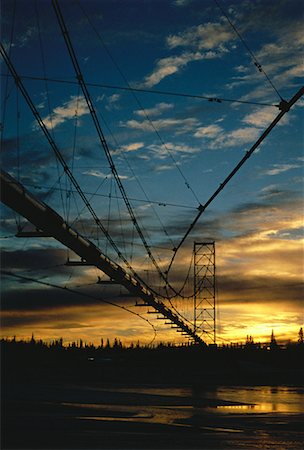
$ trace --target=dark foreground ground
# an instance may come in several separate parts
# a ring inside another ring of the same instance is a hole
[[[130,358],[119,354],[91,356],[84,352],[76,352],[73,357],[62,351],[40,353],[36,348],[30,352],[19,347],[13,350],[5,348],[2,354],[1,449],[8,449],[220,449],[265,449],[294,450],[303,449],[304,434],[303,409],[304,389],[300,387],[301,379],[301,352],[296,351],[287,366],[287,353],[271,357],[267,354],[251,355],[243,353],[241,358],[231,355],[220,356],[197,353],[190,358],[188,353],[176,355],[156,353],[148,355],[135,353]]]

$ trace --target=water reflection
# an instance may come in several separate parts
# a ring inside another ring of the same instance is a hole
[[[256,387],[219,387],[216,392],[218,399],[224,399],[229,402],[238,402],[242,405],[219,405],[217,409],[227,412],[228,410],[232,413],[240,409],[244,412],[251,412],[260,413],[264,412],[287,413],[303,413],[304,409],[303,402],[304,392],[302,388],[289,387],[285,386],[278,386],[274,387],[268,386],[260,386]]]
[[[299,450],[303,448],[304,433],[302,428],[304,408],[303,406],[304,390],[287,386],[215,387],[210,389],[205,387],[185,387],[147,386],[118,388],[114,387],[72,386],[70,398],[60,404],[61,410],[60,416],[76,420],[76,428],[81,428],[94,435],[104,436],[107,432],[112,438],[124,440],[131,436],[135,439],[156,436],[161,440],[165,435],[170,441],[178,436],[178,442],[188,443],[188,439],[192,439],[192,444],[182,448],[210,448],[234,448],[277,448]],[[231,443],[230,447],[225,447],[227,442]]]
[[[228,415],[273,414],[299,414],[304,412],[303,401],[304,391],[299,389],[284,387],[263,387],[220,387],[213,389],[192,388],[143,387],[138,389],[134,387],[130,388],[108,390],[104,388],[97,389],[95,393],[99,401],[94,402],[67,402],[61,403],[62,407],[75,411],[75,415],[80,419],[91,420],[119,420],[139,422],[143,421],[151,423],[206,427],[206,417],[210,418],[218,416]]]
[[[243,410],[243,412],[245,411],[254,409],[256,405],[219,405],[215,407],[218,409],[222,409],[226,411],[228,410],[232,410],[231,411],[237,410],[237,413],[239,410]]]

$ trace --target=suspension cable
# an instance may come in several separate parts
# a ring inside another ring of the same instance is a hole
[[[224,9],[218,0],[214,0],[215,3],[225,17],[228,22],[240,40],[251,57],[254,64],[260,73],[263,73],[269,83],[280,99],[282,101],[283,99],[279,92],[272,82],[262,66],[257,59],[252,50],[251,50],[246,42],[236,27],[233,23]]]
[[[9,97],[8,90],[8,68],[7,70],[7,74],[5,74],[6,78],[4,93],[3,98],[3,107],[1,112],[2,116],[1,121],[1,129],[2,131],[5,125],[7,106],[7,102]],[[13,4],[12,21],[11,20],[12,25],[11,29],[9,46],[8,53],[10,56],[13,43],[15,25],[16,9],[16,0],[14,0]],[[3,134],[1,134],[1,145],[3,142]]]
[[[172,239],[170,237],[153,205],[154,202],[151,202],[147,195],[143,186],[141,182],[136,174],[133,169],[128,159],[125,155],[121,150],[121,146],[112,132],[104,117],[102,119],[105,125],[105,126],[110,134],[116,147],[122,157],[126,163],[132,175],[136,181],[139,187],[146,199],[147,203],[152,203],[152,207],[151,207],[154,213],[162,228],[164,233],[174,246]],[[129,201],[133,199],[128,196]],[[151,244],[150,247],[152,247]]]
[[[13,76],[18,87],[31,110],[36,120],[54,152],[57,159],[62,166],[64,171],[71,181],[82,200],[91,214],[95,222],[107,238],[119,257],[138,280],[140,279],[125,257],[123,255],[104,226],[84,194],[79,184],[75,178],[61,153],[38,112],[22,82],[19,77],[1,42],[0,45],[0,53]]]
[[[226,185],[231,179],[239,170],[247,160],[272,130],[283,117],[290,109],[299,99],[304,93],[304,87],[302,87],[292,98],[289,102],[285,101],[281,101],[280,106],[281,112],[277,116],[266,129],[252,147],[246,152],[244,156],[211,196],[204,205],[200,204],[198,208],[198,213],[183,237],[176,248],[172,250],[175,251],[174,252],[168,268],[168,273],[172,266],[174,260],[178,251],[192,230],[203,213],[210,204],[218,195],[222,191]]]
[[[171,288],[175,295],[178,295],[177,291],[168,282],[167,272],[163,273],[154,256],[139,225],[119,176],[106,140],[102,130],[93,104],[79,65],[78,60],[73,47],[62,13],[59,6],[58,0],[52,0],[52,2],[59,25],[70,57],[75,71],[76,77],[81,88],[95,126],[99,138],[109,163],[112,173],[120,191],[127,208],[132,221],[141,240],[147,252],[148,256],[152,262],[158,273],[165,283],[167,288]],[[186,182],[188,188],[191,189],[190,185]]]
[[[181,97],[197,99],[205,100],[212,103],[213,102],[218,104],[227,102],[232,103],[246,104],[250,105],[270,107],[274,107],[279,108],[279,104],[261,102],[257,102],[237,99],[233,99],[220,97],[206,96],[195,94],[176,92],[151,89],[138,88],[130,86],[123,86],[106,84],[98,83],[86,82],[86,85],[90,87],[95,87],[109,89],[114,90],[131,91],[152,94],[160,95]],[[50,82],[75,85],[79,83],[73,80],[54,78],[48,78],[33,76],[20,75],[20,79],[26,79],[36,81],[44,81],[46,80]],[[1,74],[2,77],[6,77],[8,75]]]
[[[75,113],[74,118],[74,130],[73,137],[72,158],[72,163],[71,168],[72,174],[74,171],[75,154],[76,150],[77,133],[78,123],[78,118],[79,98],[79,91],[77,94],[77,100]],[[69,187],[69,192],[67,192],[67,221],[69,221],[69,218],[71,206],[70,192],[72,187],[71,181]]]
[[[87,293],[77,291],[73,289],[67,288],[65,285],[64,287],[48,282],[39,280],[29,277],[18,274],[5,270],[1,270],[1,274],[19,279],[24,281],[33,282],[44,286],[51,287],[62,290],[65,292],[69,292],[76,295],[81,296],[88,298],[119,308],[136,316],[148,323],[152,328],[154,333],[154,337],[148,345],[151,345],[154,341],[157,335],[157,331],[154,325],[146,318],[140,314],[135,312],[129,308],[110,301],[103,298],[94,296]]]
[[[132,95],[139,108],[143,111],[144,116],[157,136],[162,146],[170,157],[174,165],[180,174],[183,179],[185,185],[190,191],[199,204],[199,201],[197,196],[183,172],[179,166],[172,153],[164,141],[156,127],[154,123],[150,118],[142,104],[136,94],[134,90],[131,90]],[[130,84],[107,46],[106,45],[100,34],[93,24],[86,12],[79,2],[76,2],[85,16],[88,22],[91,26],[96,34],[102,45],[115,67],[126,84],[128,88],[130,88]]]
[[[39,46],[42,65],[43,74],[45,78],[44,82],[48,109],[50,120],[50,127],[53,138],[55,137],[54,129],[53,124],[53,120],[51,108],[49,91],[47,78],[46,75],[47,71],[46,70],[46,64],[44,50],[41,33],[41,29],[39,13],[38,4],[37,0],[35,0],[35,7],[36,21],[38,33]],[[60,192],[60,197],[62,206],[63,214],[67,220],[67,203],[65,200],[62,192]],[[60,166],[58,160],[56,159],[58,181],[61,188],[62,178],[60,174]]]
[[[101,128],[100,124],[88,90],[86,85],[71,41],[57,0],[52,0],[53,5],[58,21],[64,39],[76,74],[77,79],[81,88],[91,115],[99,138],[109,163],[113,175],[118,186],[127,208],[132,221],[152,262],[162,279],[167,283],[166,275],[162,271],[159,266],[151,251],[151,249],[146,240],[136,218],[116,168],[110,151]]]
[[[16,131],[17,137],[16,141],[17,153],[17,181],[20,182],[20,119],[21,117],[19,99],[19,91],[20,90],[16,89],[16,110],[17,108],[16,117]],[[17,214],[16,221],[17,230],[20,231],[21,229],[21,216]]]
[[[153,204],[157,205],[161,207],[175,207],[187,209],[196,210],[197,208],[198,207],[181,204],[173,203],[157,201],[153,201],[149,199],[140,199],[132,197],[129,197],[129,199],[135,202],[139,202],[149,204]],[[32,187],[36,189],[44,189],[42,188],[55,190],[64,189],[62,188],[53,188],[55,187],[50,188],[47,186],[43,186],[35,184],[31,184],[26,182],[23,185]],[[93,193],[82,191],[87,195],[91,195],[103,197],[108,198],[109,194]],[[113,198],[124,199],[120,196],[118,196],[111,194],[111,197]],[[70,190],[71,193],[76,192],[71,190]]]

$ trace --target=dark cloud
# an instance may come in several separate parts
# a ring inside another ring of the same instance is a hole
[[[101,271],[96,270],[96,277],[86,276],[83,267],[66,266],[67,251],[63,249],[45,248],[43,249],[33,249],[14,251],[8,251],[4,250],[1,252],[2,288],[1,307],[3,311],[42,311],[52,309],[88,305],[104,304],[103,299],[119,304],[130,303],[130,298],[121,297],[116,285],[97,285],[97,273],[103,279],[107,279]],[[80,261],[78,257],[70,255],[70,260]],[[70,292],[69,288],[77,292]],[[47,284],[45,285],[39,284],[39,282]],[[125,291],[121,287],[120,292]],[[63,289],[64,285],[68,288]]]
[[[19,141],[19,151],[17,150],[17,139],[4,139],[1,148],[1,158],[2,168],[7,171],[16,178],[18,173],[21,173],[20,182],[31,190],[35,187],[35,196],[42,200],[46,199],[50,190],[48,189],[44,192],[37,189],[45,189],[44,187],[48,185],[60,188],[62,187],[58,180],[58,175],[63,172],[63,168],[58,171],[55,170],[57,166],[56,159],[53,150],[46,140],[41,131],[33,132],[31,134],[20,136]],[[96,158],[105,159],[102,152],[97,153],[96,149],[98,145],[96,138],[91,138],[87,136],[78,137],[78,142],[76,155],[71,147],[61,146],[60,151],[67,164],[71,164],[74,157],[85,159],[87,165],[93,165],[98,166],[99,163]]]
[[[36,273],[45,270],[47,270],[49,274],[63,273],[63,271],[68,272],[64,265],[66,261],[66,250],[49,248],[37,249],[31,248],[33,249],[11,251],[3,250],[1,253],[1,268],[7,270],[13,270],[17,269],[25,271],[35,271]],[[38,239],[44,239],[43,237]]]
[[[189,238],[192,244],[196,238],[202,239],[209,239],[211,240],[220,239],[223,235],[222,231],[223,225],[221,216],[217,216],[213,213],[208,211],[204,213],[200,218],[198,224],[197,222],[194,229],[193,229]],[[181,240],[180,239],[186,232],[191,224],[194,220],[197,214],[197,211],[185,212],[181,212],[169,221],[169,223],[165,225],[166,230],[169,236],[173,239]],[[162,240],[158,243],[161,244]]]
[[[8,167],[12,170],[17,168],[19,164],[22,169],[27,169],[31,168],[33,170],[38,168],[47,166],[54,158],[51,150],[43,140],[41,142],[41,134],[33,132],[33,133],[19,137],[19,162],[18,159],[17,139],[4,139],[1,147],[1,158],[3,167]]]
[[[72,309],[61,312],[59,320],[57,310],[48,309],[50,310],[41,310],[37,311],[28,310],[25,315],[23,310],[19,310],[14,314],[7,315],[4,313],[1,319],[1,326],[3,330],[7,329],[20,327],[34,329],[34,328],[55,330],[58,329],[79,329],[89,327],[86,323],[79,322],[79,314],[75,314]]]
[[[276,207],[286,208],[287,207],[291,207],[292,204],[295,205],[300,201],[302,201],[302,193],[299,191],[288,189],[283,189],[276,186],[271,186],[268,188],[266,188],[258,194],[258,200],[255,202],[243,202],[236,207],[231,210],[230,214],[235,215],[246,213],[252,213],[263,212],[266,210]]]
[[[298,307],[302,307],[302,301],[304,289],[304,284],[300,282],[296,282],[285,279],[270,276],[258,277],[245,277],[238,273],[236,277],[219,275],[217,277],[217,287],[225,299],[225,304],[232,304],[241,303],[239,304],[249,303],[253,304],[267,302],[278,302],[283,305],[288,302]]]
[[[275,2],[271,0],[264,0],[260,2],[246,2],[246,7],[241,14],[241,22],[244,30],[261,29],[273,33],[282,33],[282,29],[286,29],[286,19],[288,16],[288,23],[290,24],[298,22],[300,17],[304,14],[302,0],[279,0]],[[235,7],[235,11],[240,12],[239,3]]]
[[[195,240],[209,239],[219,241],[232,234],[236,236],[245,236],[257,229],[254,221],[251,229],[247,229],[244,223],[239,229],[238,224],[243,216],[251,216],[255,219],[260,216],[261,217],[274,208],[282,208],[286,209],[293,208],[296,210],[302,205],[302,199],[300,192],[274,188],[259,194],[257,202],[244,202],[224,213],[215,213],[211,208],[203,213],[188,237],[189,242]],[[197,212],[182,212],[172,220],[165,226],[168,234],[171,238],[179,240],[186,232],[196,216]],[[157,245],[163,244],[163,240],[159,240]]]
[[[2,311],[42,311],[55,309],[59,312],[60,308],[71,307],[82,305],[87,302],[82,298],[70,292],[65,292],[55,288],[49,288],[49,289],[33,287],[33,284],[29,287],[23,284],[10,290],[2,295],[1,304]],[[91,300],[87,303],[92,303]],[[93,302],[97,304],[97,301]]]

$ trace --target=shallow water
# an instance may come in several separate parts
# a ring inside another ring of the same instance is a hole
[[[232,413],[241,407],[242,413],[267,413],[271,412],[276,413],[304,413],[304,388],[280,386],[279,387],[259,386],[257,387],[248,387],[244,388],[236,387],[222,387],[217,389],[217,394],[219,398],[223,398],[226,400],[239,402],[242,404],[238,406],[218,406],[218,409],[228,411]]]
[[[8,393],[9,399],[7,413],[7,446],[2,448],[106,448],[185,449],[271,449],[294,450],[303,449],[304,389],[299,387],[272,386],[230,387],[223,386],[211,388],[201,387],[130,386],[126,387],[69,385],[33,386],[16,385],[12,391]]]
[[[91,402],[62,402],[62,406],[76,409],[80,412],[85,410],[91,412],[85,416],[79,415],[78,419],[95,420],[111,420],[140,421],[175,425],[179,425],[181,419],[186,426],[185,419],[191,419],[194,415],[199,416],[207,413],[211,416],[239,414],[243,415],[270,414],[304,414],[304,388],[281,386],[277,387],[263,386],[253,387],[218,387],[213,389],[199,388],[194,389],[188,388],[151,387],[127,388],[96,388],[88,387],[84,389],[91,393],[94,392],[100,403]],[[106,398],[101,394],[106,394]]]

